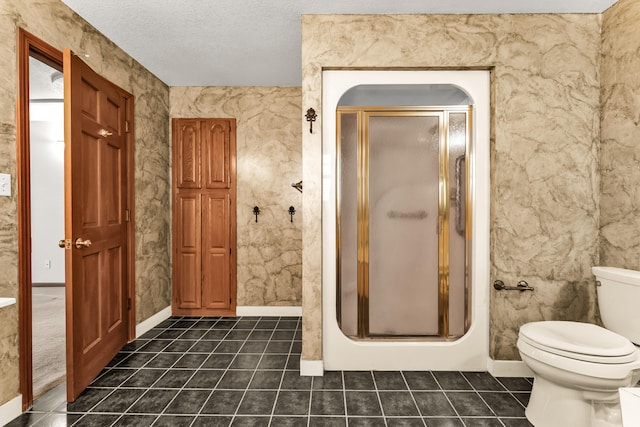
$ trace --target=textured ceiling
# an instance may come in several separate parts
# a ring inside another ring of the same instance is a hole
[[[601,13],[618,0],[318,0],[314,1],[304,0],[61,0],[65,3],[157,76],[169,86],[301,86],[301,14],[402,14],[425,13],[433,14],[450,13]]]

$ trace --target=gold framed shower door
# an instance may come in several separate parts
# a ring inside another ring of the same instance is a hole
[[[356,339],[418,338],[428,340],[451,340],[459,338],[465,333],[450,334],[449,311],[450,307],[449,294],[450,261],[449,252],[451,226],[450,221],[450,204],[452,197],[456,197],[457,209],[463,209],[458,206],[464,202],[464,221],[459,221],[456,217],[456,230],[460,233],[458,221],[463,223],[465,244],[464,267],[464,333],[471,327],[469,271],[471,224],[471,184],[468,178],[470,174],[470,155],[472,106],[449,107],[341,107],[337,108],[336,187],[337,297],[337,308],[338,322],[342,328],[343,319],[342,294],[342,277],[341,272],[343,267],[341,242],[342,226],[341,222],[342,190],[341,185],[343,173],[342,156],[343,123],[347,118],[351,123],[349,127],[357,140],[356,172],[357,192],[357,326],[355,334],[346,334]],[[375,117],[403,118],[408,117],[423,117],[438,118],[438,161],[437,244],[438,296],[437,333],[425,335],[401,334],[402,335],[372,334],[370,330],[370,234],[370,120]],[[464,114],[465,120],[463,164],[463,171],[458,157],[455,163],[457,180],[460,173],[464,173],[464,200],[459,199],[461,181],[456,183],[456,196],[451,195],[449,145],[450,135],[449,120],[452,114]],[[353,120],[357,121],[357,129],[353,129]]]

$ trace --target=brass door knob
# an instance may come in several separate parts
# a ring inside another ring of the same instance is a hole
[[[92,243],[90,240],[84,240],[81,238],[77,238],[75,242],[75,247],[79,249],[85,247],[90,247]]]
[[[58,245],[61,248],[66,248],[67,246],[67,242],[69,242],[65,239],[61,239],[63,240],[59,240]]]

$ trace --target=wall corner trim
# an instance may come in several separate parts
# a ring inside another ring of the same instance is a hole
[[[5,425],[17,417],[22,414],[22,395],[18,395],[18,396],[0,406],[0,425]]]
[[[301,358],[300,363],[300,376],[323,376],[324,370],[323,360],[305,360]]]
[[[302,306],[236,306],[236,316],[268,316],[291,317],[302,317]]]
[[[166,307],[155,314],[143,321],[136,325],[136,338],[138,338],[171,316],[171,305]]]
[[[525,377],[532,378],[534,374],[524,362],[515,360],[495,360],[490,358],[488,361],[487,367],[490,374],[495,377]]]

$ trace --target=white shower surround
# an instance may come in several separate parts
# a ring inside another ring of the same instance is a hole
[[[489,360],[489,286],[490,178],[490,71],[446,71],[332,70],[323,72],[322,80],[323,110],[322,219],[322,248],[323,257],[322,278],[323,300],[323,365],[325,370],[448,370],[487,371]],[[336,311],[336,149],[336,109],[339,99],[348,89],[361,84],[449,84],[459,87],[468,93],[474,101],[473,132],[470,154],[471,162],[472,232],[471,252],[472,314],[471,328],[463,337],[453,342],[413,341],[354,341],[343,334],[337,322]]]

